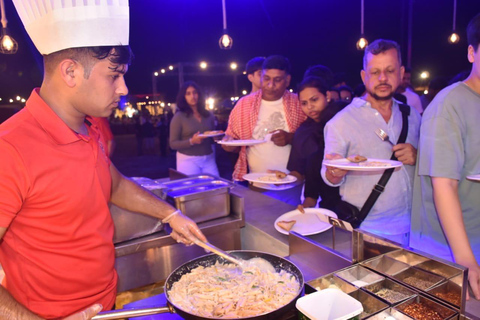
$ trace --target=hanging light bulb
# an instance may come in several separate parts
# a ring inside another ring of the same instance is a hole
[[[7,54],[14,54],[17,52],[18,48],[18,43],[10,36],[5,32],[2,32],[2,35],[0,39],[0,53]]]
[[[13,37],[11,37],[8,33],[7,25],[8,21],[5,12],[4,5],[4,1],[0,0],[0,6],[1,20],[2,30],[0,40],[0,53],[7,54],[13,54],[17,52],[18,48],[18,44]]]
[[[453,23],[452,32],[448,38],[448,42],[451,44],[455,44],[459,42],[460,40],[460,38],[456,32],[455,34],[456,26],[456,14],[457,4],[457,0],[454,0],[453,17]]]
[[[361,34],[360,38],[357,42],[356,44],[356,48],[359,50],[364,50],[368,44],[368,42],[366,38],[364,36],[364,0],[361,0]]]
[[[233,44],[233,39],[228,35],[226,30],[224,30],[224,34],[222,36],[219,41],[219,45],[221,49],[227,50],[232,48]]]
[[[228,35],[227,28],[226,11],[225,4],[225,0],[222,0],[222,4],[223,22],[223,34],[219,40],[219,45],[221,50],[222,49],[227,50],[232,48],[233,44],[233,42],[232,38]]]
[[[454,32],[448,37],[448,42],[451,44],[455,44],[459,42],[460,41],[460,37]]]
[[[364,50],[365,48],[368,44],[368,42],[366,38],[365,39],[363,35],[362,35],[359,40],[358,40],[356,44],[356,48],[359,50]]]

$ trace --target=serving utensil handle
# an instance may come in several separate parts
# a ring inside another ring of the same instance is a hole
[[[163,307],[145,308],[139,309],[123,309],[108,311],[101,312],[92,318],[92,320],[106,320],[121,319],[137,317],[143,316],[152,315],[163,313],[174,313],[174,309],[170,305]]]
[[[211,252],[216,254],[229,261],[236,264],[241,266],[242,262],[226,252],[215,246],[207,242],[204,242],[198,239],[197,239],[193,242],[197,245]]]

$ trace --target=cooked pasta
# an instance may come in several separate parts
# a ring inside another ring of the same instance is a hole
[[[255,266],[250,266],[242,269],[233,264],[222,264],[218,262],[216,264],[208,267],[199,266],[183,276],[174,284],[169,292],[169,298],[173,304],[185,311],[198,316],[220,318],[239,318],[255,316],[275,310],[287,304],[298,295],[300,286],[295,276],[285,271],[275,272],[264,271]]]

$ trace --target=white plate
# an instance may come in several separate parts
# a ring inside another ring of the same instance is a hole
[[[218,132],[214,133],[206,134],[203,133],[198,135],[200,137],[215,137],[225,135],[225,132],[221,131],[223,132]]]
[[[354,171],[377,171],[384,170],[392,168],[401,167],[402,163],[399,161],[390,160],[382,159],[376,159],[370,158],[366,161],[358,163],[354,163],[345,158],[340,159],[330,160],[323,160],[323,164],[327,166],[335,167],[340,169]],[[381,165],[367,165],[373,162],[377,163]]]
[[[222,140],[216,142],[223,145],[232,146],[250,146],[266,142],[265,140],[255,140],[252,139],[248,140],[237,140],[224,141]]]
[[[288,235],[289,232],[281,228],[277,224],[277,222],[282,221],[296,220],[296,222],[291,230],[296,232],[304,236],[312,235],[320,233],[330,229],[333,225],[321,221],[317,215],[318,213],[326,215],[337,218],[337,215],[333,212],[329,210],[321,208],[305,208],[305,213],[301,213],[300,211],[296,210],[291,211],[284,214],[277,218],[274,224],[275,229],[280,233]]]
[[[276,184],[256,183],[252,183],[253,186],[261,189],[278,191],[285,190],[289,189],[296,186],[297,185],[296,183]]]
[[[466,177],[467,179],[475,181],[480,181],[480,174],[475,174],[477,175],[470,175]]]
[[[287,175],[285,178],[281,179],[276,178],[275,173],[248,173],[243,176],[244,179],[250,182],[258,183],[263,184],[285,184],[294,182],[298,179],[296,177],[291,175]],[[273,179],[272,181],[270,180],[265,180],[268,179]]]

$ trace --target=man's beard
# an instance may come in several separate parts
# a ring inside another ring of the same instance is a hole
[[[375,93],[374,92],[367,89],[367,93],[374,99],[378,101],[387,101],[392,99],[395,93],[392,89],[391,93],[389,95],[381,97],[379,96]]]

